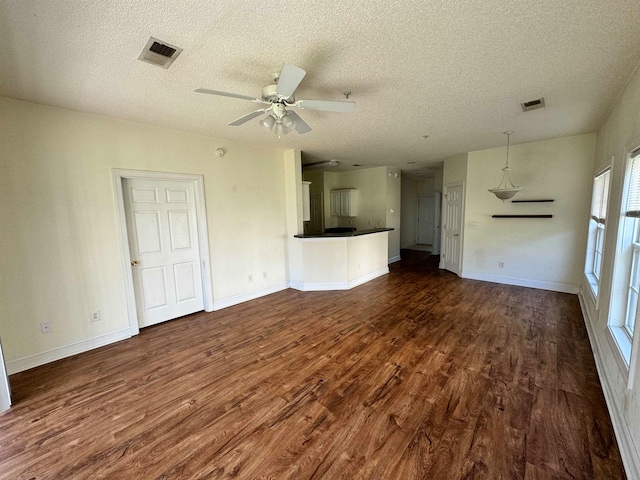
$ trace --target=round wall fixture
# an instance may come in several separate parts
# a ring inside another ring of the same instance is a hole
[[[221,148],[217,148],[215,152],[218,157],[223,157],[225,154],[225,150]]]

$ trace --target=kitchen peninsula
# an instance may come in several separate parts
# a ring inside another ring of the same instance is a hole
[[[300,234],[294,236],[294,245],[296,256],[298,260],[292,268],[291,277],[291,287],[303,291],[336,290],[346,290],[365,283],[389,272],[388,263],[388,233],[393,228],[376,228],[360,231],[332,232],[317,234]]]

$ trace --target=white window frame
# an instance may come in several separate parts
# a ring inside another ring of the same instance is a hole
[[[640,219],[634,217],[633,234],[633,239],[631,245],[631,265],[629,273],[627,303],[624,322],[625,323],[621,326],[632,344],[635,331],[636,319],[638,311],[638,301],[640,297]]]
[[[593,186],[591,217],[589,223],[589,230],[587,252],[585,262],[585,276],[594,299],[597,303],[598,297],[604,248],[606,225],[605,220],[609,197],[611,177],[611,166],[607,166],[594,177]]]
[[[640,183],[640,163],[636,166],[636,170],[632,172],[632,167],[633,161],[640,162],[640,145],[627,151],[624,178],[623,196],[621,196],[617,246],[613,260],[613,275],[611,289],[608,327],[610,336],[617,350],[628,381],[632,379],[630,368],[635,349],[633,345],[638,343],[638,334],[634,335],[632,327],[638,324],[640,287],[640,203],[634,207],[630,205],[630,197],[638,198],[638,187]],[[632,181],[632,173],[638,178]]]

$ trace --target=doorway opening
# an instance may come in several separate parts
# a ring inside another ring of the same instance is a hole
[[[204,195],[204,178],[200,175],[113,169],[113,175],[121,248],[121,256],[128,316],[131,335],[137,335],[140,328],[201,310],[213,311],[213,301],[208,236]]]
[[[430,252],[433,256],[440,254],[440,237],[441,197],[439,191],[433,194],[418,195],[416,245],[411,247],[414,250],[418,250]]]

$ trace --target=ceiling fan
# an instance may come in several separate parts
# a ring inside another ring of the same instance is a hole
[[[275,83],[265,86],[262,90],[261,99],[238,94],[199,88],[194,92],[236,98],[266,105],[265,107],[245,115],[230,123],[231,126],[239,126],[256,117],[267,114],[260,122],[263,127],[274,132],[279,138],[293,129],[302,134],[309,132],[311,128],[296,112],[288,109],[295,108],[321,111],[351,113],[355,108],[355,102],[345,101],[295,100],[294,92],[306,74],[305,70],[290,64],[284,64],[280,72],[272,75]]]

